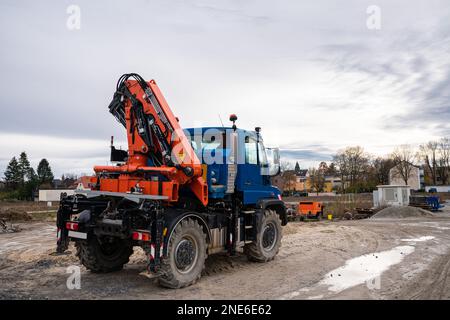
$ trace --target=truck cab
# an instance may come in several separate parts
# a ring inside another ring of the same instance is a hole
[[[260,199],[281,199],[281,191],[276,187],[271,185],[270,177],[278,174],[280,169],[278,148],[265,148],[259,127],[254,131],[239,129],[235,130],[231,127],[204,127],[185,129],[185,133],[202,164],[204,179],[207,181],[210,199],[222,199],[231,194],[238,193],[244,205],[255,205]]]

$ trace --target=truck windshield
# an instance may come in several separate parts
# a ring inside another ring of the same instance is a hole
[[[219,148],[223,148],[223,144],[219,141],[215,141],[215,139],[206,139],[202,137],[198,136],[200,137],[195,137],[191,140],[189,136],[188,138],[195,152],[202,150],[214,150]]]

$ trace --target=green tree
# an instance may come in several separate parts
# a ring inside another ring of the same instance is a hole
[[[17,161],[16,157],[13,157],[10,161],[4,173],[5,181],[6,185],[8,189],[15,190],[19,187],[21,180],[21,174],[19,162]]]
[[[39,185],[39,181],[37,176],[33,168],[30,168],[30,169],[27,174],[27,179],[24,184],[20,189],[19,187],[19,192],[18,194],[19,198],[26,200],[32,200],[34,192],[38,189]]]
[[[19,157],[19,161],[18,161],[20,173],[20,178],[22,187],[24,185],[26,181],[30,181],[32,178],[32,169],[29,162],[26,152],[22,152]]]
[[[51,184],[53,181],[54,177],[50,166],[48,161],[44,158],[39,162],[37,170],[38,181],[40,185],[43,184]]]

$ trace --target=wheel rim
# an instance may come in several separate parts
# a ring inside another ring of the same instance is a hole
[[[185,236],[181,240],[177,245],[175,249],[175,263],[177,268],[180,273],[187,273],[191,271],[194,267],[198,258],[198,247],[197,243],[195,239],[191,237]]]
[[[105,240],[107,241],[100,242],[100,246],[101,254],[102,254],[104,258],[110,259],[114,259],[121,252],[119,244],[119,241],[116,239],[112,239],[109,241]]]
[[[277,229],[273,222],[269,222],[265,227],[263,232],[262,241],[262,245],[264,249],[264,250],[269,251],[273,249],[276,243],[277,235]]]

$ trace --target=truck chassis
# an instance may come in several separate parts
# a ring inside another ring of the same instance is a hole
[[[255,207],[243,207],[234,201],[217,203],[200,212],[180,207],[167,207],[162,196],[143,195],[128,193],[124,194],[96,191],[79,191],[74,195],[62,195],[57,216],[58,237],[57,244],[57,252],[62,253],[68,249],[69,241],[75,241],[77,255],[84,266],[93,272],[109,272],[121,270],[133,252],[133,246],[141,246],[147,257],[147,270],[157,277],[160,285],[171,288],[178,288],[194,284],[200,277],[208,254],[223,253],[234,254],[241,248],[251,261],[266,262],[273,259],[281,246],[281,226],[287,223],[284,205],[279,199],[264,199]]]

